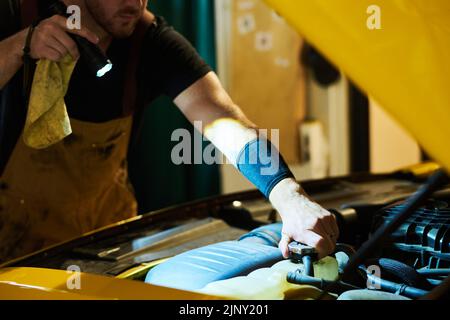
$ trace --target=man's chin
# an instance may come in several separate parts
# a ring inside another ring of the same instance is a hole
[[[118,39],[125,39],[129,37],[133,34],[133,31],[129,32],[124,33],[126,32],[114,33],[110,33],[113,38]]]
[[[135,29],[138,22],[139,21],[137,21],[130,23],[120,24],[111,28],[108,28],[108,33],[113,37],[119,39],[127,38],[130,37],[133,33]]]
[[[130,37],[133,33],[135,29],[135,27],[131,28],[129,28],[118,30],[113,30],[109,31],[109,34],[114,38],[118,39],[122,39]]]

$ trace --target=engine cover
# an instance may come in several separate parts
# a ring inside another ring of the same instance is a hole
[[[430,200],[426,205],[418,210],[390,236],[390,242],[383,247],[382,254],[383,257],[392,257],[416,268],[424,267],[433,268],[448,268],[450,265],[450,210],[449,201],[439,200]],[[404,204],[397,204],[381,210],[377,214],[374,219],[374,224],[372,230],[379,228],[382,224],[390,222],[404,208]]]

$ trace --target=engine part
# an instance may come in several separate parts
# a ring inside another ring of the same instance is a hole
[[[354,290],[348,291],[339,296],[338,300],[365,300],[363,301],[372,300],[376,300],[380,301],[381,300],[387,301],[388,300],[411,300],[411,299],[400,295],[386,292],[365,289],[363,290]]]
[[[368,261],[365,265],[377,265],[379,266],[384,279],[391,280],[395,282],[400,282],[406,285],[423,289],[428,290],[432,288],[432,286],[429,281],[427,281],[426,277],[419,273],[412,267],[401,262],[392,259],[382,258],[372,261]]]
[[[321,292],[321,290],[313,286],[292,284],[287,281],[286,277],[287,273],[299,269],[299,265],[289,260],[283,260],[275,264],[269,268],[260,268],[252,272],[246,276],[241,276],[220,281],[210,283],[204,288],[198,291],[205,294],[213,295],[232,299],[255,300],[295,300],[316,299]],[[335,279],[338,273],[336,260],[331,257],[327,257],[314,264],[316,277],[326,280],[331,280]],[[335,295],[328,295],[327,299],[335,299]]]
[[[411,298],[419,298],[426,295],[430,292],[428,291],[402,284],[395,283],[391,281],[385,280],[377,277],[371,274],[368,274],[368,280],[375,284],[379,286],[382,291],[388,291],[386,292],[396,293]]]
[[[326,288],[331,285],[334,281],[331,281],[319,278],[313,277],[303,274],[298,270],[294,272],[289,272],[287,276],[287,282],[300,285],[310,285],[322,290]],[[336,283],[333,292],[334,293],[340,294],[346,291],[360,289],[360,288],[344,282],[340,281]]]
[[[308,276],[314,277],[314,273],[313,262],[317,260],[318,256],[317,251],[312,247],[293,241],[288,246],[291,261],[297,263],[302,262],[304,267],[304,274]]]
[[[277,247],[281,239],[281,235],[282,223],[276,223],[269,225],[263,226],[252,231],[240,237],[238,241],[258,243],[271,246],[273,247]]]
[[[166,262],[159,265],[154,268],[148,273],[145,281],[150,284],[159,285],[186,290],[197,290],[202,288],[209,283],[248,274],[258,268],[271,266],[277,262],[283,260],[280,250],[277,248],[261,244],[235,241],[228,241],[192,250],[176,256]]]
[[[420,208],[427,199],[437,190],[449,182],[449,178],[444,170],[439,170],[430,177],[424,185],[405,202],[404,206],[392,220],[381,226],[376,231],[370,239],[361,246],[361,247],[352,258],[345,269],[342,275],[324,291],[324,296],[327,292],[332,290],[345,275],[355,270],[371,255],[378,249],[389,236],[393,232],[399,228],[414,212]],[[395,286],[394,284],[385,283],[386,287]],[[428,293],[422,291],[422,295]],[[380,279],[380,285],[383,280]],[[403,286],[400,288],[404,289]]]
[[[450,269],[430,269],[425,268],[417,270],[418,273],[427,276],[446,276],[450,275]]]
[[[416,210],[414,214],[403,223],[400,226],[397,230],[393,232],[389,239],[391,244],[385,245],[382,252],[382,256],[395,257],[396,260],[400,259],[404,262],[410,265],[415,264],[417,268],[422,267],[426,267],[431,269],[438,268],[450,268],[450,207],[448,201],[435,201],[431,200],[423,207]],[[375,219],[374,228],[391,221],[395,218],[404,207],[404,204],[393,206],[379,212]]]

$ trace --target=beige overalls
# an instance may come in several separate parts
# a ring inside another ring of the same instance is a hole
[[[73,134],[50,148],[42,150],[31,149],[24,144],[21,136],[10,158],[0,182],[0,262],[25,255],[53,244],[71,239],[93,230],[136,215],[137,211],[137,204],[131,188],[128,182],[127,163],[126,159],[132,124],[132,116],[127,117],[100,124],[83,122],[71,119]]]

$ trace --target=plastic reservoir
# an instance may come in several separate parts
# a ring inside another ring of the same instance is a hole
[[[296,264],[288,260],[277,263],[270,268],[262,268],[254,271],[248,275],[210,283],[206,286],[197,292],[233,299],[254,300],[272,300],[295,299],[312,299],[316,298],[320,295],[321,291],[314,287],[306,285],[297,285],[286,282],[287,273],[299,269],[303,270],[303,264]],[[338,264],[335,258],[327,257],[314,264],[314,271],[315,277],[327,280],[334,280],[338,275]]]

